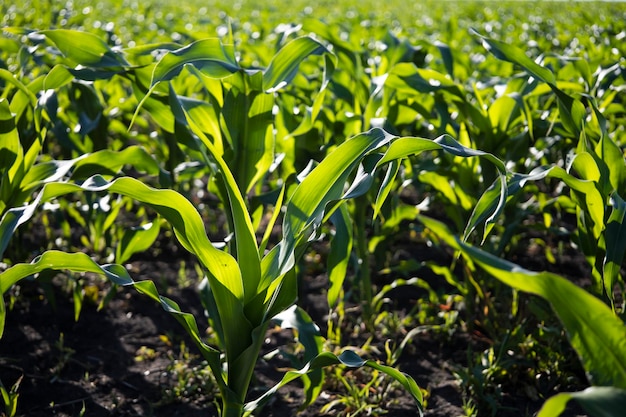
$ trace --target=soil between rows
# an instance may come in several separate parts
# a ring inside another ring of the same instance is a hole
[[[18,415],[38,417],[49,416],[172,416],[189,417],[218,415],[215,396],[199,392],[175,393],[179,376],[175,370],[175,363],[186,363],[186,369],[201,366],[195,348],[178,323],[151,300],[130,289],[121,289],[105,308],[99,311],[95,304],[86,302],[79,319],[75,321],[71,298],[57,286],[53,304],[37,282],[25,282],[20,285],[16,304],[8,311],[5,332],[0,343],[0,378],[7,388],[20,378]],[[477,352],[488,347],[484,341],[459,331],[445,339],[425,331],[414,338],[397,365],[403,371],[412,376],[427,393],[426,416],[464,416],[462,391],[453,371],[467,366],[468,347]],[[193,285],[180,287],[180,259],[159,256],[157,261],[144,256],[131,264],[135,280],[153,279],[160,291],[180,304],[183,311],[193,312],[201,326],[203,314],[198,296]],[[292,382],[281,390],[258,415],[266,417],[299,415],[305,417],[321,415],[321,407],[337,398],[338,393],[328,386],[313,405],[303,410],[298,410],[304,399],[300,383]],[[324,330],[325,316],[328,311],[325,294],[327,284],[325,276],[310,276],[304,277],[301,304]],[[254,393],[260,393],[277,382],[289,364],[279,358],[258,361],[254,384]],[[544,399],[530,400],[524,392],[504,394],[500,401],[508,407],[499,416],[534,415],[542,405]],[[401,389],[396,389],[387,407],[387,415],[401,417],[419,415],[411,397]],[[262,354],[273,351],[291,338],[289,331],[278,332],[270,329]],[[583,415],[575,407],[564,416]],[[403,293],[405,303],[418,294]],[[349,340],[356,348],[366,339],[360,340]],[[196,358],[180,360],[185,353]],[[195,274],[189,269],[188,275],[193,282]],[[361,314],[356,307],[350,314]],[[188,347],[181,352],[181,343]],[[378,350],[384,351],[382,342]]]

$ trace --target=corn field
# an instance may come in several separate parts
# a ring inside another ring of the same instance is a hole
[[[29,0],[3,5],[0,44],[0,294],[0,386],[3,416],[240,416],[313,415],[620,416],[626,404],[626,340],[624,286],[626,239],[626,5],[618,2],[370,2],[219,2]]]

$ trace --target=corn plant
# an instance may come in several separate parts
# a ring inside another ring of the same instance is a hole
[[[626,327],[621,319],[603,302],[580,287],[557,275],[545,272],[533,272],[483,251],[464,242],[440,222],[424,216],[418,216],[419,220],[431,231],[448,245],[461,253],[473,268],[477,265],[500,281],[516,289],[537,295],[547,300],[565,328],[570,342],[578,354],[592,387],[579,393],[566,393],[558,394],[547,401],[539,415],[544,416],[559,415],[564,409],[566,402],[574,398],[585,408],[597,415],[617,415],[626,403],[626,347],[625,343]]]
[[[553,73],[547,68],[543,67],[526,57],[522,51],[510,45],[483,37],[486,47],[501,59],[517,64],[536,79],[546,84],[557,98],[560,118],[564,130],[579,140],[576,149],[570,156],[565,168],[557,166],[540,166],[534,169],[527,175],[516,174],[512,177],[507,186],[509,194],[515,194],[529,182],[550,178],[559,179],[571,189],[570,198],[575,208],[577,219],[577,239],[585,256],[592,267],[592,276],[594,280],[594,292],[605,297],[614,307],[614,287],[620,280],[619,270],[626,251],[626,244],[624,238],[624,215],[626,208],[624,201],[626,178],[626,161],[618,144],[610,137],[606,120],[593,97],[581,95],[577,96],[569,94],[561,89]],[[586,118],[587,110],[583,102],[588,103],[590,118]],[[490,205],[489,198],[484,198],[482,203]]]

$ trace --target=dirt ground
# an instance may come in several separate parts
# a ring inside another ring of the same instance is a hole
[[[217,416],[216,399],[196,350],[178,323],[151,300],[130,289],[121,289],[105,308],[99,311],[94,303],[85,302],[79,320],[75,321],[71,297],[59,286],[53,286],[56,297],[51,298],[38,282],[21,282],[15,304],[8,309],[5,332],[0,343],[0,380],[8,388],[21,378],[17,415],[33,417],[54,416],[147,416],[176,416],[180,417]],[[487,342],[462,332],[443,338],[425,331],[415,337],[396,366],[413,377],[426,393],[426,417],[465,416],[463,394],[453,370],[467,366],[469,346],[476,352],[486,348]],[[179,303],[183,310],[194,313],[199,323],[203,323],[201,305],[193,284],[194,274],[187,264],[188,281],[181,286],[181,259],[179,255],[151,257],[143,255],[132,262],[131,272],[136,280],[153,279],[160,291]],[[316,403],[302,411],[297,410],[304,400],[300,382],[293,382],[282,389],[258,415],[262,417],[334,415],[340,408],[323,415],[321,408],[335,399],[342,387],[326,386]],[[326,283],[323,275],[305,277],[300,303],[322,328],[328,311],[325,294]],[[535,415],[543,402],[541,398],[532,399],[523,392],[504,392],[500,400],[505,407],[497,416]],[[276,358],[269,360],[259,359],[252,394],[260,393],[277,382],[286,365],[285,361]],[[417,416],[418,410],[410,396],[401,389],[394,389],[383,408],[388,416]],[[270,330],[262,353],[271,352],[291,337],[289,332]],[[401,293],[406,304],[421,294]],[[582,415],[579,410],[574,409],[563,415],[571,416]],[[359,346],[365,340],[353,340],[354,346]],[[380,342],[377,348],[384,353],[384,344]],[[349,314],[362,314],[357,307]],[[364,384],[356,374],[356,384]]]

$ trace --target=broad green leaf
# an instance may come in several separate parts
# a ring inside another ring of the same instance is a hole
[[[567,403],[571,400],[576,400],[589,415],[591,417],[614,417],[622,415],[626,405],[626,390],[610,387],[590,387],[583,391],[570,393],[566,392],[555,395],[546,401],[537,415],[537,417],[555,417],[559,416],[565,411]]]
[[[352,223],[346,205],[342,205],[331,215],[330,219],[335,227],[334,234],[331,238],[330,247],[327,264],[329,280],[330,285],[327,294],[327,298],[330,308],[335,307],[340,295],[341,290],[345,279],[352,249],[353,238],[352,237]]]
[[[581,179],[590,181],[599,182],[601,175],[600,170],[592,155],[587,152],[581,152],[576,154],[572,162],[571,167],[580,175]]]
[[[176,97],[181,107],[185,110],[185,114],[194,121],[198,128],[207,134],[212,138],[217,151],[222,155],[224,151],[222,142],[222,138],[217,111],[210,103],[203,101],[177,95]],[[187,121],[183,119],[178,121],[184,124]]]
[[[603,263],[603,278],[606,293],[613,300],[614,284],[620,281],[620,271],[626,251],[626,203],[617,193],[613,193],[611,200],[612,209],[607,224],[606,222],[605,236],[606,254]]]
[[[187,46],[174,51],[170,51],[164,55],[154,68],[152,75],[150,86],[151,88],[160,82],[170,80],[180,72],[185,65],[190,64],[194,66],[204,74],[214,78],[222,78],[230,75],[240,69],[235,57],[232,45],[224,45],[219,38],[210,38],[196,41]]]
[[[378,167],[386,163],[413,155],[415,155],[425,151],[443,149],[439,144],[432,140],[428,139],[413,137],[402,137],[394,140],[389,146],[382,159],[378,163]]]
[[[518,101],[508,95],[504,95],[495,100],[489,107],[488,110],[489,119],[497,134],[506,134],[511,123],[517,116],[519,112]]]
[[[467,157],[474,156],[478,156],[489,161],[497,168],[500,173],[506,173],[505,163],[490,153],[464,146],[449,135],[442,135],[433,141],[442,147],[441,148],[455,156]]]
[[[562,124],[574,135],[578,136],[582,130],[586,115],[585,107],[581,101],[567,94],[558,87],[557,81],[553,73],[548,69],[543,67],[532,60],[520,49],[514,46],[482,35],[475,31],[473,33],[480,37],[486,49],[499,59],[520,65],[527,72],[535,78],[547,84],[558,98],[558,106]]]
[[[118,264],[123,264],[128,261],[133,254],[147,250],[151,247],[158,236],[160,229],[160,222],[155,221],[141,226],[128,229],[125,230],[123,236],[119,241],[116,248],[116,254],[115,259]]]
[[[42,34],[52,41],[57,47],[62,54],[75,64],[93,67],[116,67],[129,65],[121,54],[115,52],[101,39],[97,36],[91,33],[77,31],[64,29],[56,29],[52,30],[43,30],[37,33]]]
[[[620,318],[614,315],[611,309],[599,299],[564,278],[548,272],[533,272],[464,243],[458,237],[454,236],[444,224],[432,219],[418,215],[418,219],[430,230],[453,248],[460,251],[469,259],[494,277],[515,289],[538,295],[549,302],[566,330],[569,340],[579,356],[590,381],[593,385],[610,386],[626,389],[626,327]]]
[[[324,53],[328,53],[328,51],[323,45],[313,38],[307,36],[295,39],[287,44],[277,52],[272,59],[268,67],[264,72],[263,77],[263,89],[268,92],[272,92],[280,89],[286,85],[293,79],[297,72],[299,66],[302,61],[309,56],[314,55],[320,55]]]
[[[15,123],[13,115],[6,99],[0,99],[0,163],[3,168],[0,178],[0,213],[3,213],[7,208],[6,204],[10,203],[13,194],[21,181],[21,177],[24,171],[23,162],[23,150]]]
[[[28,98],[28,102],[34,107],[37,102],[37,98],[35,94],[31,90],[31,89],[18,80],[16,76],[12,73],[4,68],[0,68],[0,79],[1,79],[13,85]],[[17,108],[12,110],[17,111]]]
[[[373,219],[377,218],[384,203],[395,184],[395,180],[400,168],[400,160],[396,160],[389,163],[388,167],[378,192],[376,198],[374,205],[373,215],[372,217]]]
[[[239,285],[243,286],[244,303],[248,302],[257,295],[258,285],[261,278],[261,262],[255,234],[251,219],[241,192],[232,171],[216,147],[190,116],[184,112],[188,127],[198,136],[216,164],[218,168],[216,173],[222,181],[228,198],[228,203],[230,208],[229,213],[232,217],[236,250],[236,259],[238,259],[242,277]],[[173,107],[180,103],[176,101],[171,101],[174,113],[185,111],[181,107]]]
[[[229,137],[234,157],[228,162],[242,193],[248,193],[257,182],[266,175],[274,159],[274,149],[273,116],[272,111],[274,104],[274,95],[248,89],[238,92],[229,92],[226,97],[222,113]],[[250,83],[247,79],[243,83]],[[240,75],[247,77],[244,73]],[[258,76],[260,82],[260,72]]]
[[[144,148],[132,145],[125,148],[120,151],[104,150],[98,151],[77,159],[75,163],[75,168],[72,174],[72,178],[86,178],[95,174],[110,175],[114,175],[118,174],[119,170],[125,166],[131,166],[138,171],[144,173],[152,175],[158,175],[160,171],[160,167],[153,157]]]
[[[43,81],[42,90],[51,90],[49,89],[55,90],[60,88],[70,83],[74,79],[74,75],[63,65],[56,65],[47,73]]]
[[[134,122],[138,113],[152,94],[159,83],[173,79],[187,65],[191,65],[205,76],[215,78],[224,78],[240,70],[234,53],[234,49],[232,45],[224,45],[218,38],[210,38],[197,41],[185,47],[172,51],[167,52],[158,62],[153,69],[147,93],[141,99],[131,120],[131,126]],[[138,93],[138,89],[134,89]]]
[[[283,223],[283,228],[286,244],[282,249],[285,255],[292,251],[296,241],[309,226],[314,219],[322,215],[327,203],[340,198],[343,193],[343,184],[347,177],[358,164],[363,157],[373,150],[382,146],[392,140],[392,136],[380,129],[373,129],[347,140],[324,159],[314,170],[310,172],[296,189],[288,204]]]
[[[466,241],[479,224],[484,223],[484,227],[482,239],[482,243],[484,243],[499,216],[503,211],[508,196],[508,192],[506,183],[506,179],[504,175],[499,175],[494,182],[482,195],[476,204],[468,221],[463,234],[463,240]]]
[[[34,214],[41,198],[38,196],[33,203],[24,206],[12,208],[6,211],[0,220],[0,259],[1,259],[16,229],[31,218]]]
[[[89,191],[107,191],[124,195],[148,205],[166,219],[173,227],[177,237],[183,246],[197,257],[206,269],[221,317],[228,321],[225,342],[227,354],[237,357],[244,348],[252,342],[248,341],[251,333],[250,325],[244,314],[243,307],[244,290],[240,269],[235,259],[230,255],[213,247],[206,235],[203,222],[199,214],[189,201],[173,190],[160,190],[152,188],[133,178],[123,177],[108,183],[101,177],[92,177],[80,185],[65,183],[50,183],[45,185],[41,193],[41,203],[72,192]]]
[[[622,195],[626,192],[626,159],[622,150],[609,136],[608,134],[603,134],[598,143],[595,150],[596,153],[606,166],[606,178],[602,178],[603,189],[608,189],[616,191]]]

